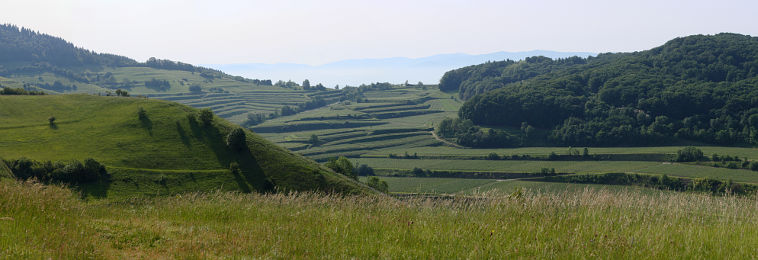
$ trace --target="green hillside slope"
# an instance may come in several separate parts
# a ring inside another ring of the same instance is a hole
[[[324,104],[333,102],[337,97],[320,85],[305,89],[292,82],[279,82],[275,84],[268,80],[249,79],[237,76],[232,76],[216,70],[173,61],[151,58],[144,62],[139,62],[124,56],[98,53],[75,46],[61,38],[10,25],[0,25],[0,87],[22,88],[41,91],[51,94],[83,93],[105,95],[112,95],[118,90],[126,91],[133,96],[137,95],[173,101],[201,108],[211,108],[217,115],[238,124],[244,124],[249,117],[268,117],[279,112],[284,105],[298,108],[311,107],[315,104]]]
[[[518,62],[506,61],[471,66],[446,73],[439,86],[443,90],[457,90],[462,98],[468,99],[459,112],[460,118],[469,120],[478,125],[527,129],[531,126],[546,133],[532,135],[510,136],[504,132],[477,133],[468,131],[473,128],[452,126],[442,134],[474,144],[513,146],[541,143],[550,145],[621,146],[676,144],[688,141],[724,145],[758,145],[758,78],[758,38],[745,35],[723,33],[711,36],[697,35],[674,39],[657,48],[636,53],[602,54],[597,57],[556,60],[545,58],[533,58]]]
[[[8,178],[12,177],[12,174],[10,170],[6,165],[4,161],[0,157],[0,179],[4,178]]]
[[[315,163],[275,145],[248,131],[246,135],[249,151],[235,153],[227,147],[225,141],[227,134],[237,126],[217,117],[211,126],[205,126],[194,117],[198,110],[177,103],[140,98],[102,97],[87,95],[49,95],[45,96],[0,96],[0,156],[6,160],[24,157],[39,161],[82,160],[86,158],[93,158],[106,165],[113,176],[112,181],[88,186],[92,196],[129,195],[134,193],[153,195],[189,191],[218,189],[248,191],[267,189],[267,179],[282,190],[315,190],[354,193],[368,192],[361,184],[334,173]],[[233,162],[238,163],[242,171],[238,173],[230,172],[229,165]],[[141,120],[137,113],[141,107],[148,115]],[[57,118],[52,125],[48,120],[51,116]]]

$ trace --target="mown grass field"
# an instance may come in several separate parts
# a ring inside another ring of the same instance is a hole
[[[130,200],[118,203],[82,202],[66,188],[2,181],[0,185],[0,258],[343,258],[572,258],[639,259],[702,258],[713,259],[751,259],[758,253],[758,204],[753,197],[722,197],[685,193],[591,190],[550,193],[525,192],[514,196],[461,197],[443,200],[418,198],[401,200],[369,196],[333,196],[305,193],[268,195],[228,193],[185,194],[180,196]]]
[[[490,149],[461,149],[453,147],[442,146],[438,147],[431,147],[405,148],[394,149],[392,148],[376,150],[366,154],[367,157],[387,156],[389,153],[400,154],[407,152],[411,154],[418,154],[419,156],[430,155],[465,156],[485,156],[490,153],[495,153],[501,156],[520,155],[545,156],[553,152],[560,155],[568,154],[569,147],[532,147],[512,148]],[[590,154],[674,154],[685,147],[679,146],[665,146],[661,147],[588,147]],[[705,155],[710,156],[715,153],[721,155],[737,156],[741,158],[758,159],[758,148],[736,147],[704,146],[697,146],[703,151]],[[584,147],[573,147],[581,152]]]
[[[365,158],[350,159],[358,164],[365,164],[374,168],[407,170],[417,168],[433,170],[470,171],[488,171],[518,173],[539,173],[543,168],[554,169],[559,173],[608,173],[613,172],[654,174],[693,178],[710,178],[722,180],[730,180],[749,183],[758,183],[758,172],[741,169],[735,169],[719,168],[681,163],[660,162],[622,161],[509,161],[487,160],[457,160],[415,159]]]
[[[418,177],[392,177],[380,176],[378,178],[388,183],[390,193],[395,194],[436,194],[459,195],[508,195],[523,189],[539,192],[551,193],[587,191],[610,191],[614,192],[629,191],[639,191],[644,193],[659,192],[658,190],[649,189],[635,186],[592,184],[563,183],[538,181],[526,179],[476,179],[454,178]],[[365,181],[366,177],[360,178]]]

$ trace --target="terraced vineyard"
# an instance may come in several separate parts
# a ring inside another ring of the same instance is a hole
[[[519,187],[537,188],[552,191],[558,190],[606,187],[614,190],[621,187],[596,184],[578,184],[535,181],[541,171],[552,170],[559,174],[593,174],[622,173],[658,176],[664,175],[686,179],[707,178],[724,182],[732,181],[749,184],[758,184],[758,172],[742,169],[731,169],[700,164],[671,162],[683,146],[649,147],[589,147],[590,159],[567,156],[584,149],[565,147],[530,147],[499,149],[468,149],[438,138],[433,133],[435,125],[446,117],[456,117],[461,102],[434,87],[394,86],[390,89],[363,91],[361,102],[337,102],[321,108],[271,120],[251,128],[265,138],[298,153],[321,162],[340,156],[347,156],[355,165],[364,164],[374,168],[377,175],[390,184],[390,192],[466,194],[476,191],[487,191],[510,192]],[[758,159],[758,149],[745,147],[727,147],[699,146],[708,157],[713,154],[726,155],[750,161]],[[422,177],[411,173],[415,168],[427,172]],[[497,156],[497,160],[486,159],[493,154]],[[549,159],[550,154],[554,154],[560,159]]]
[[[407,86],[403,87],[397,86],[389,90],[369,90],[362,93],[365,99],[360,102],[338,102],[325,107],[268,121],[251,129],[266,138],[301,154],[320,161],[337,156],[357,157],[383,149],[405,149],[443,146],[445,143],[435,138],[432,132],[435,123],[440,121],[445,117],[452,117],[456,115],[460,102],[432,87]],[[314,134],[318,140],[315,144],[311,138]]]
[[[229,93],[188,93],[166,94],[148,94],[147,96],[154,98],[178,102],[199,108],[210,108],[216,115],[236,123],[241,123],[245,121],[248,114],[262,113],[267,114],[278,112],[284,105],[295,106],[309,100],[305,92],[270,86],[256,86],[258,87],[245,89],[237,88],[226,91]]]

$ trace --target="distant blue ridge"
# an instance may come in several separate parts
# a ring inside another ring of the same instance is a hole
[[[543,56],[553,58],[562,58],[574,56],[584,57],[595,56],[597,53],[583,52],[563,52],[539,50],[520,52],[498,52],[486,54],[474,55],[458,53],[452,54],[443,54],[417,58],[394,57],[386,58],[353,59],[338,61],[320,65],[312,65],[289,63],[279,63],[273,64],[257,63],[235,64],[203,64],[203,66],[221,70],[229,74],[258,79],[270,79],[274,81],[281,80],[285,81],[290,80],[300,83],[306,78],[313,84],[321,83],[328,87],[333,87],[338,84],[342,86],[348,85],[355,86],[377,82],[402,83],[406,81],[414,84],[420,81],[426,84],[437,84],[442,75],[447,71],[458,68],[483,63],[488,61],[519,60],[533,56]]]

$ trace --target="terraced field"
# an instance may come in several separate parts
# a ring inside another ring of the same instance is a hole
[[[398,87],[388,90],[371,90],[363,92],[363,96],[366,100],[360,103],[352,102],[340,102],[321,108],[271,120],[252,128],[256,132],[268,139],[299,153],[322,162],[330,157],[343,156],[357,157],[384,149],[401,149],[439,147],[445,144],[432,135],[434,124],[446,117],[456,116],[460,102],[432,87],[408,86],[410,87]],[[311,138],[314,134],[318,139],[319,143],[312,143]]]
[[[233,89],[225,93],[188,93],[166,94],[147,94],[148,97],[178,102],[199,108],[210,108],[216,115],[236,123],[241,123],[245,121],[249,113],[253,114],[258,113],[268,114],[278,112],[284,105],[296,106],[309,100],[305,92],[270,86],[257,86],[256,88],[242,89]]]
[[[354,164],[364,164],[374,168],[389,183],[391,192],[408,193],[466,193],[491,190],[508,192],[520,187],[560,190],[602,187],[607,185],[553,183],[515,179],[541,172],[545,169],[555,169],[556,173],[571,174],[589,174],[622,173],[657,175],[686,178],[710,178],[716,180],[758,184],[758,172],[742,169],[730,169],[691,164],[670,162],[682,146],[652,147],[590,147],[588,151],[595,159],[567,158],[560,160],[547,160],[551,152],[564,157],[573,152],[581,152],[584,148],[556,147],[533,147],[498,149],[467,149],[437,138],[433,135],[434,125],[446,117],[456,117],[461,102],[434,87],[395,86],[391,89],[363,91],[363,102],[341,102],[331,104],[325,107],[271,120],[252,128],[256,132],[267,139],[305,156],[322,162],[334,157],[343,156],[349,157]],[[758,160],[758,148],[704,146],[699,148],[707,155],[715,154]],[[387,177],[392,176],[418,176],[409,173],[415,168],[433,172],[425,177]],[[484,160],[492,152],[505,160]],[[327,92],[312,95],[335,95]],[[319,141],[314,143],[313,136]]]

